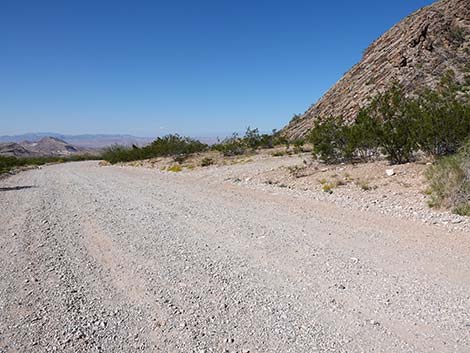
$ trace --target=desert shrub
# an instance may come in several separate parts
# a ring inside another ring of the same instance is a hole
[[[435,156],[442,156],[455,153],[466,139],[470,136],[470,107],[461,103],[454,98],[445,98],[435,92],[429,91],[420,100],[420,109],[418,137],[418,142],[420,149],[429,154]]]
[[[187,137],[183,137],[177,134],[171,134],[163,137],[159,137],[149,145],[141,149],[145,151],[144,154],[150,155],[150,157],[166,156],[181,155],[187,155],[195,153],[204,151],[207,149],[207,145],[197,140]]]
[[[204,158],[203,158],[201,162],[201,166],[204,167],[209,166],[214,164],[214,160],[212,158],[206,157]]]
[[[276,145],[286,143],[287,140],[274,130],[271,134],[261,134],[257,128],[253,129],[249,127],[245,130],[245,134],[241,137],[236,133],[231,136],[212,146],[212,149],[219,151],[225,156],[232,156],[244,154],[248,150],[252,150],[272,148]]]
[[[437,90],[426,90],[422,92],[416,100],[418,107],[418,115],[417,120],[419,121],[417,133],[419,146],[421,150],[435,157],[455,153],[470,136],[470,108],[468,96],[461,94],[461,87],[456,81],[454,71],[448,71],[442,78],[439,86]]]
[[[460,150],[456,155],[448,156],[441,158],[427,170],[426,175],[429,181],[428,192],[431,198],[428,204],[432,207],[439,207],[450,208],[456,213],[470,215],[470,185],[470,139]]]
[[[368,114],[367,110],[361,110],[353,124],[350,125],[349,128],[345,129],[346,139],[344,154],[345,159],[350,160],[357,158],[364,161],[377,156],[378,152],[379,142],[378,136],[380,127],[380,122],[375,118]]]
[[[144,159],[144,154],[142,149],[135,146],[135,147],[131,148],[124,146],[117,145],[113,145],[105,149],[102,154],[102,158],[107,161],[113,164],[120,162],[126,162],[133,161],[141,159]]]
[[[84,155],[60,156],[49,156],[27,157],[0,156],[0,174],[7,173],[14,169],[19,167],[32,166],[39,166],[44,165],[50,163],[61,163],[78,161],[91,160],[96,160],[101,158],[95,155],[83,154]]]
[[[247,147],[253,149],[251,150],[256,150],[261,144],[262,137],[261,136],[258,129],[257,128],[253,129],[249,127],[248,127],[243,138],[242,137],[242,141]]]
[[[355,184],[359,187],[364,191],[368,191],[373,189],[373,187],[371,186],[369,181],[365,179],[359,179],[355,181]]]
[[[295,139],[292,143],[294,147],[294,153],[300,153],[304,152],[303,147],[304,146],[306,142],[305,139],[304,139],[298,138],[300,139]]]
[[[349,123],[340,117],[331,117],[320,119],[317,121],[310,133],[309,140],[313,145],[313,151],[315,156],[320,158],[329,163],[336,163],[342,161],[352,161],[358,159],[364,160],[376,156],[379,144],[378,137],[381,126],[380,122],[365,111],[361,111],[358,116],[355,122]]]
[[[377,137],[377,141],[383,151],[392,164],[399,164],[409,162],[412,158],[414,152],[418,149],[417,135],[418,127],[416,118],[418,105],[413,101],[405,97],[403,90],[398,84],[393,84],[390,89],[374,98],[367,109],[367,114],[380,123],[376,131]]]
[[[212,146],[212,150],[213,149],[220,152],[225,156],[232,156],[241,155],[245,153],[246,149],[242,139],[235,132],[231,137],[227,138],[216,144]]]
[[[455,80],[455,74],[451,71],[447,71],[443,76],[439,85],[436,90],[424,90],[412,97],[406,97],[401,86],[395,83],[389,90],[376,96],[367,107],[361,110],[354,121],[349,123],[338,117],[321,118],[316,121],[308,139],[313,145],[313,154],[327,162],[336,163],[340,161],[369,160],[376,157],[381,153],[387,157],[393,165],[408,162],[414,158],[416,152],[421,151],[435,157],[443,156],[455,153],[470,136],[470,98],[463,87]]]
[[[183,161],[188,155],[207,150],[208,146],[200,141],[187,137],[183,137],[176,134],[174,135],[168,135],[158,138],[149,145],[144,147],[132,146],[132,148],[116,145],[108,148],[103,152],[102,157],[105,160],[111,163],[126,162],[164,156],[175,156],[175,160]]]
[[[313,145],[313,152],[316,157],[322,159],[328,163],[334,163],[343,160],[345,148],[347,144],[347,133],[345,133],[347,127],[343,118],[339,117],[324,117],[318,119],[315,124],[309,135],[309,140]]]
[[[274,157],[280,157],[285,156],[287,152],[285,151],[275,151],[277,152],[273,152],[272,155]]]
[[[275,129],[271,134],[261,134],[257,128],[253,129],[252,130],[249,126],[246,130],[245,134],[241,140],[244,145],[248,148],[253,150],[260,149],[273,148],[276,142],[276,138],[277,138]]]
[[[276,132],[276,130],[273,130],[272,137],[272,142],[273,146],[285,146],[287,150],[290,147],[291,141],[279,132]]]

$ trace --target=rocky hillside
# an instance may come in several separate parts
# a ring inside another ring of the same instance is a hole
[[[10,143],[0,143],[0,156],[17,157],[27,157],[31,156],[31,152],[24,148],[24,147],[17,143],[12,142]]]
[[[308,109],[303,115],[292,120],[284,130],[285,134],[291,138],[298,138],[304,136],[312,126],[315,119],[320,116],[337,116],[341,115],[349,119],[353,119],[360,108],[367,104],[371,97],[378,92],[385,90],[394,80],[400,82],[408,93],[413,93],[416,89],[424,86],[435,87],[444,73],[451,68],[456,74],[458,80],[470,82],[470,0],[442,0],[421,9],[404,19],[378,39],[365,51],[362,60],[349,71],[315,104]]]
[[[25,141],[18,143],[11,142],[9,143],[0,143],[0,156],[28,157],[49,156],[67,156],[87,152],[86,150],[77,147],[57,138],[51,137],[45,137],[36,142]]]
[[[68,155],[78,153],[79,149],[76,147],[67,143],[67,142],[57,138],[51,137],[45,137],[36,142],[29,142],[27,141],[20,143],[24,148],[33,153],[40,155],[49,155],[47,156],[56,155]]]

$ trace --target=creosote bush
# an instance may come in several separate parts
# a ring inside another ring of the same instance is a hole
[[[455,153],[470,136],[470,98],[456,81],[452,72],[448,72],[443,76],[440,86],[435,90],[424,90],[414,97],[406,97],[402,89],[398,84],[394,84],[389,90],[375,97],[368,106],[360,111],[355,121],[349,122],[341,117],[325,117],[318,119],[309,134],[309,140],[313,145],[314,155],[328,163],[363,161],[372,159],[381,154],[385,155],[392,164],[399,164],[411,161],[419,151],[423,152],[432,157],[444,156]]]
[[[212,146],[212,149],[220,152],[225,156],[232,156],[241,155],[251,151],[255,151],[259,149],[268,149],[280,145],[284,145],[289,146],[290,142],[284,137],[274,130],[273,130],[271,134],[261,134],[257,128],[253,129],[248,127],[243,136],[239,136],[236,132],[231,137],[227,138]]]
[[[208,149],[207,145],[197,140],[187,137],[183,137],[176,134],[174,135],[168,135],[158,138],[149,145],[143,147],[133,146],[131,148],[117,145],[107,148],[102,155],[103,159],[111,163],[126,162],[165,156],[174,156],[175,161],[181,163],[189,155],[195,153],[202,152]]]

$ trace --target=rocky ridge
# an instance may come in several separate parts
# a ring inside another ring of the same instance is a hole
[[[312,126],[316,118],[322,116],[343,116],[352,121],[360,108],[366,105],[374,95],[385,90],[391,83],[396,81],[403,85],[405,92],[412,94],[422,87],[435,87],[446,71],[453,70],[457,79],[463,82],[470,82],[470,2],[466,0],[441,0],[412,14],[401,21],[373,43],[364,53],[362,60],[343,76],[317,103],[313,105],[302,115],[293,119],[283,130],[289,138],[298,138],[304,136]]]

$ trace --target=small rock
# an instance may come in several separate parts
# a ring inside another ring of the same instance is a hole
[[[395,175],[395,173],[394,169],[386,169],[386,171],[385,171],[387,176],[390,176],[388,177]]]

